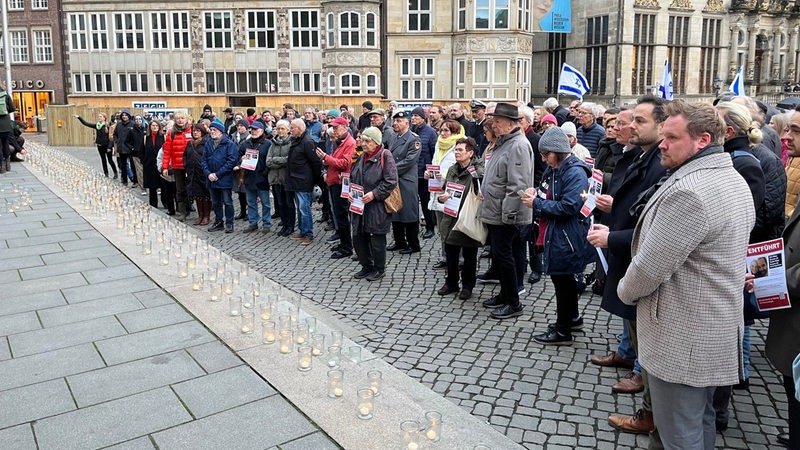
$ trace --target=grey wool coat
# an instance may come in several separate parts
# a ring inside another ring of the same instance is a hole
[[[392,215],[392,221],[405,223],[412,222],[417,222],[419,218],[418,178],[417,169],[421,148],[419,137],[414,133],[409,130],[401,136],[398,136],[393,140],[389,149],[396,163],[397,175],[403,203],[402,209],[397,213]]]

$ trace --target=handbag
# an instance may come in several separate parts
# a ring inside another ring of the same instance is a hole
[[[388,197],[384,200],[384,204],[386,212],[390,214],[394,214],[399,212],[403,208],[403,204],[399,182],[399,179],[398,182]],[[383,168],[383,158],[384,154],[382,151],[381,156],[381,168]]]
[[[488,229],[484,223],[477,219],[477,215],[481,200],[474,191],[474,187],[470,189],[462,203],[456,222],[452,230],[458,231],[479,242],[484,245],[488,236]]]

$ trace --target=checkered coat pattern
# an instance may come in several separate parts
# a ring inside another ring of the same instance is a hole
[[[741,343],[743,328],[743,296],[746,250],[750,231],[756,220],[752,198],[746,182],[734,169],[729,155],[721,152],[697,158],[684,164],[664,183],[648,202],[635,229],[631,247],[633,259],[618,287],[619,298],[627,304],[637,304],[637,322],[639,345],[639,360],[647,372],[664,381],[698,387],[734,385],[739,382],[742,370]]]

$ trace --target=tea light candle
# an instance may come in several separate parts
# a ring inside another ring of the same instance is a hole
[[[312,349],[309,345],[299,346],[298,353],[298,370],[303,371],[307,371],[311,370],[312,366]]]
[[[275,328],[275,323],[272,321],[266,321],[262,323],[262,343],[267,344],[272,344],[276,341]]]
[[[164,266],[168,265],[169,263],[169,250],[163,249],[159,251],[159,265]]]
[[[188,263],[186,259],[182,259],[177,262],[177,266],[178,274],[179,278],[184,278],[188,277]]]
[[[409,420],[401,422],[400,427],[403,434],[404,443],[406,449],[411,450],[417,450],[419,447],[419,440],[420,426],[418,422],[412,420]]]
[[[202,290],[203,286],[203,274],[196,273],[192,275],[192,290],[194,291],[198,291]]]
[[[359,389],[357,392],[357,400],[358,398],[357,406],[358,416],[360,419],[367,420],[373,418],[374,397],[370,389]]]
[[[369,382],[369,388],[373,393],[376,397],[380,395],[380,386],[382,378],[382,374],[378,369],[374,369],[367,372],[367,378]]]
[[[321,356],[325,347],[325,335],[321,334],[314,334],[311,339],[312,351],[312,356]]]
[[[285,329],[280,331],[279,335],[280,345],[280,353],[285,354],[290,353],[293,349],[293,339],[292,330]]]
[[[343,394],[343,370],[334,369],[327,372],[328,378],[328,397],[333,398],[340,398]]]
[[[210,287],[210,301],[214,302],[218,302],[221,301],[222,291],[222,285],[217,282],[211,282]]]
[[[254,323],[254,317],[255,317],[253,312],[244,312],[241,316],[241,332],[244,334],[252,334],[255,328]]]
[[[332,345],[328,347],[328,351],[327,362],[329,367],[335,367],[340,364],[341,352],[341,348],[337,345]]]
[[[439,442],[441,435],[441,426],[442,418],[441,414],[437,411],[429,411],[424,414],[428,422],[428,426],[425,435],[427,439],[434,442]]]
[[[195,254],[190,254],[187,258],[187,263],[188,269],[192,270],[196,269],[197,265],[196,260],[197,262],[197,255]]]
[[[242,302],[241,297],[237,296],[231,296],[229,300],[229,310],[230,316],[239,316],[241,313],[241,306]]]
[[[272,318],[273,312],[273,304],[271,303],[265,303],[260,305],[261,316],[262,320],[269,320]]]
[[[307,325],[303,324],[299,324],[296,328],[296,332],[295,336],[296,338],[296,342],[298,345],[306,343],[308,340],[308,329]]]

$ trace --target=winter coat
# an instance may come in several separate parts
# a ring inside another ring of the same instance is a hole
[[[175,127],[166,134],[164,146],[164,156],[162,164],[162,170],[170,168],[180,170],[184,169],[183,153],[188,142],[192,141],[192,126],[188,125],[184,130],[179,130]]]
[[[269,185],[284,185],[285,183],[289,152],[292,144],[291,136],[287,135],[284,141],[276,136],[272,138],[272,143],[264,164],[269,169],[268,178]]]
[[[587,239],[590,221],[580,213],[583,202],[580,194],[588,190],[588,180],[591,175],[591,168],[572,154],[555,169],[548,167],[543,174],[542,184],[539,189],[540,194],[534,199],[533,207],[537,216],[546,221],[543,256],[543,272],[550,275],[561,275],[581,273],[589,263],[595,259],[595,250]],[[547,198],[541,198],[546,194]]]
[[[785,170],[787,181],[787,191],[785,199],[785,216],[790,218],[798,202],[798,194],[800,194],[800,157],[791,157],[787,163]]]
[[[525,136],[531,145],[532,153],[532,162],[534,174],[534,186],[537,186],[541,181],[542,175],[547,165],[543,160],[539,148],[540,137],[531,126]]]
[[[284,184],[286,191],[297,192],[309,192],[313,191],[314,186],[321,177],[321,160],[316,156],[315,145],[306,131],[305,131],[302,135],[296,138],[293,137],[288,157],[286,179]]]
[[[196,143],[193,141],[188,142],[185,148],[183,155],[184,168],[186,175],[186,188],[188,193],[191,198],[206,198],[210,197],[207,177],[203,169],[202,161],[206,143],[210,138],[206,135],[203,139]]]
[[[133,149],[133,141],[131,136],[134,126],[132,119],[127,122],[119,121],[116,125],[114,132],[114,142],[118,154],[125,156],[130,155]]]
[[[440,172],[444,179],[449,171],[450,167],[456,163],[455,158],[455,145],[446,151],[446,153],[437,160],[439,153],[437,142],[437,148],[434,153],[434,160],[432,161],[433,165],[438,165],[440,168]],[[443,212],[444,208],[443,204],[439,203],[436,198],[438,194],[434,193],[431,193],[429,202],[428,204],[429,210]]]
[[[83,125],[96,131],[95,144],[99,147],[104,148],[104,149],[109,147],[109,128],[107,124],[103,124],[102,127],[98,128],[97,124],[91,123],[78,116],[78,119]]]
[[[364,194],[372,192],[375,199],[365,205],[363,215],[351,213],[350,217],[354,233],[387,234],[391,228],[391,214],[386,212],[384,201],[391,194],[398,182],[398,176],[395,162],[391,152],[379,147],[371,157],[365,151],[353,166],[351,174],[351,182],[363,186]]]
[[[555,117],[557,121],[557,125],[560,127],[562,125],[566,122],[572,121],[572,119],[567,108],[564,108],[562,105],[558,105],[552,113]]]
[[[412,131],[418,135],[421,146],[420,155],[418,161],[418,178],[423,178],[426,169],[426,165],[432,164],[432,158],[436,151],[436,145],[438,138],[438,133],[426,123],[422,123],[419,127],[412,127]]]
[[[621,157],[623,153],[623,145],[616,142],[615,139],[604,138],[599,143],[596,159],[594,164],[595,168],[603,172],[603,180],[602,193],[608,193],[609,184],[617,162]]]
[[[209,189],[233,189],[233,168],[238,164],[238,150],[235,144],[224,133],[216,147],[213,141],[210,137],[205,141],[205,145],[201,162],[204,174],[207,181],[207,185]],[[208,176],[213,173],[217,175],[218,180],[214,182],[208,180]]]
[[[755,227],[757,231],[754,237],[758,242],[775,239],[781,236],[785,223],[785,210],[784,206],[787,189],[787,182],[786,173],[780,158],[771,151],[763,144],[753,148],[753,153],[759,161],[766,181],[766,188],[764,202],[761,207],[762,211],[757,211],[756,223]]]
[[[489,225],[530,225],[532,221],[532,210],[524,206],[518,192],[523,191],[533,185],[533,173],[532,148],[525,136],[515,128],[511,133],[498,137],[488,159],[485,164],[484,181],[482,187],[484,197],[478,211],[478,219]]]
[[[335,149],[331,155],[325,155],[323,162],[323,166],[327,169],[325,177],[326,184],[330,186],[342,183],[341,173],[350,173],[352,162],[352,158],[356,144],[354,139],[348,132],[343,140]]]
[[[0,133],[10,133],[13,131],[14,123],[12,122],[10,113],[16,112],[16,108],[11,97],[6,91],[2,91],[3,95],[0,101],[5,101],[6,109],[9,114],[7,114],[0,116]]]
[[[155,142],[152,133],[144,138],[144,146],[140,157],[143,168],[143,173],[142,188],[158,188],[162,185],[160,176],[161,172],[160,168],[157,163],[158,152],[162,148],[165,139],[163,134],[159,132],[155,136]]]
[[[397,213],[392,215],[392,221],[406,223],[419,221],[419,209],[418,178],[417,173],[418,161],[421,149],[420,140],[416,134],[409,130],[401,136],[397,136],[389,148],[396,164],[398,180],[400,187],[403,204],[402,209]]]
[[[766,356],[775,368],[784,376],[792,377],[792,363],[794,359],[800,352],[800,210],[795,210],[789,220],[783,233],[784,243],[786,276],[787,286],[792,308],[776,310],[771,312],[766,343]]]
[[[271,141],[263,134],[261,139],[257,141],[252,138],[245,142],[240,149],[240,153],[245,153],[249,149],[258,149],[258,159],[255,170],[240,169],[244,174],[244,187],[249,190],[259,190],[264,191],[269,190],[267,170],[265,160],[271,145]]]
[[[144,147],[145,143],[144,140],[147,133],[146,128],[138,126],[134,122],[134,124],[129,136],[129,139],[131,143],[131,156],[136,157],[140,157],[144,151]]]
[[[476,155],[467,167],[463,168],[457,163],[452,165],[446,174],[445,181],[445,186],[449,181],[466,187],[459,206],[459,216],[469,190],[478,195],[478,181],[483,175],[484,167],[483,160]],[[444,239],[447,244],[462,247],[481,247],[483,244],[473,239],[459,231],[454,231],[453,228],[458,218],[443,213],[441,222],[437,224],[443,232]],[[477,177],[474,177],[470,172],[468,167],[474,167]],[[438,202],[438,194],[433,194],[430,196]]]
[[[592,157],[596,159],[600,141],[605,138],[606,133],[604,128],[595,122],[593,122],[587,129],[579,125],[577,128],[577,139],[579,143],[588,149]]]
[[[765,197],[765,177],[758,159],[754,156],[750,147],[746,136],[737,136],[726,141],[723,145],[726,152],[731,156],[734,168],[744,179],[748,186],[753,197],[754,207],[756,211],[757,223]],[[765,230],[758,231],[756,226],[751,232],[751,243],[760,242],[752,239],[757,239]]]
[[[322,140],[321,131],[322,127],[322,123],[317,120],[311,121],[306,121],[307,132],[311,138],[314,143],[317,144]]]

